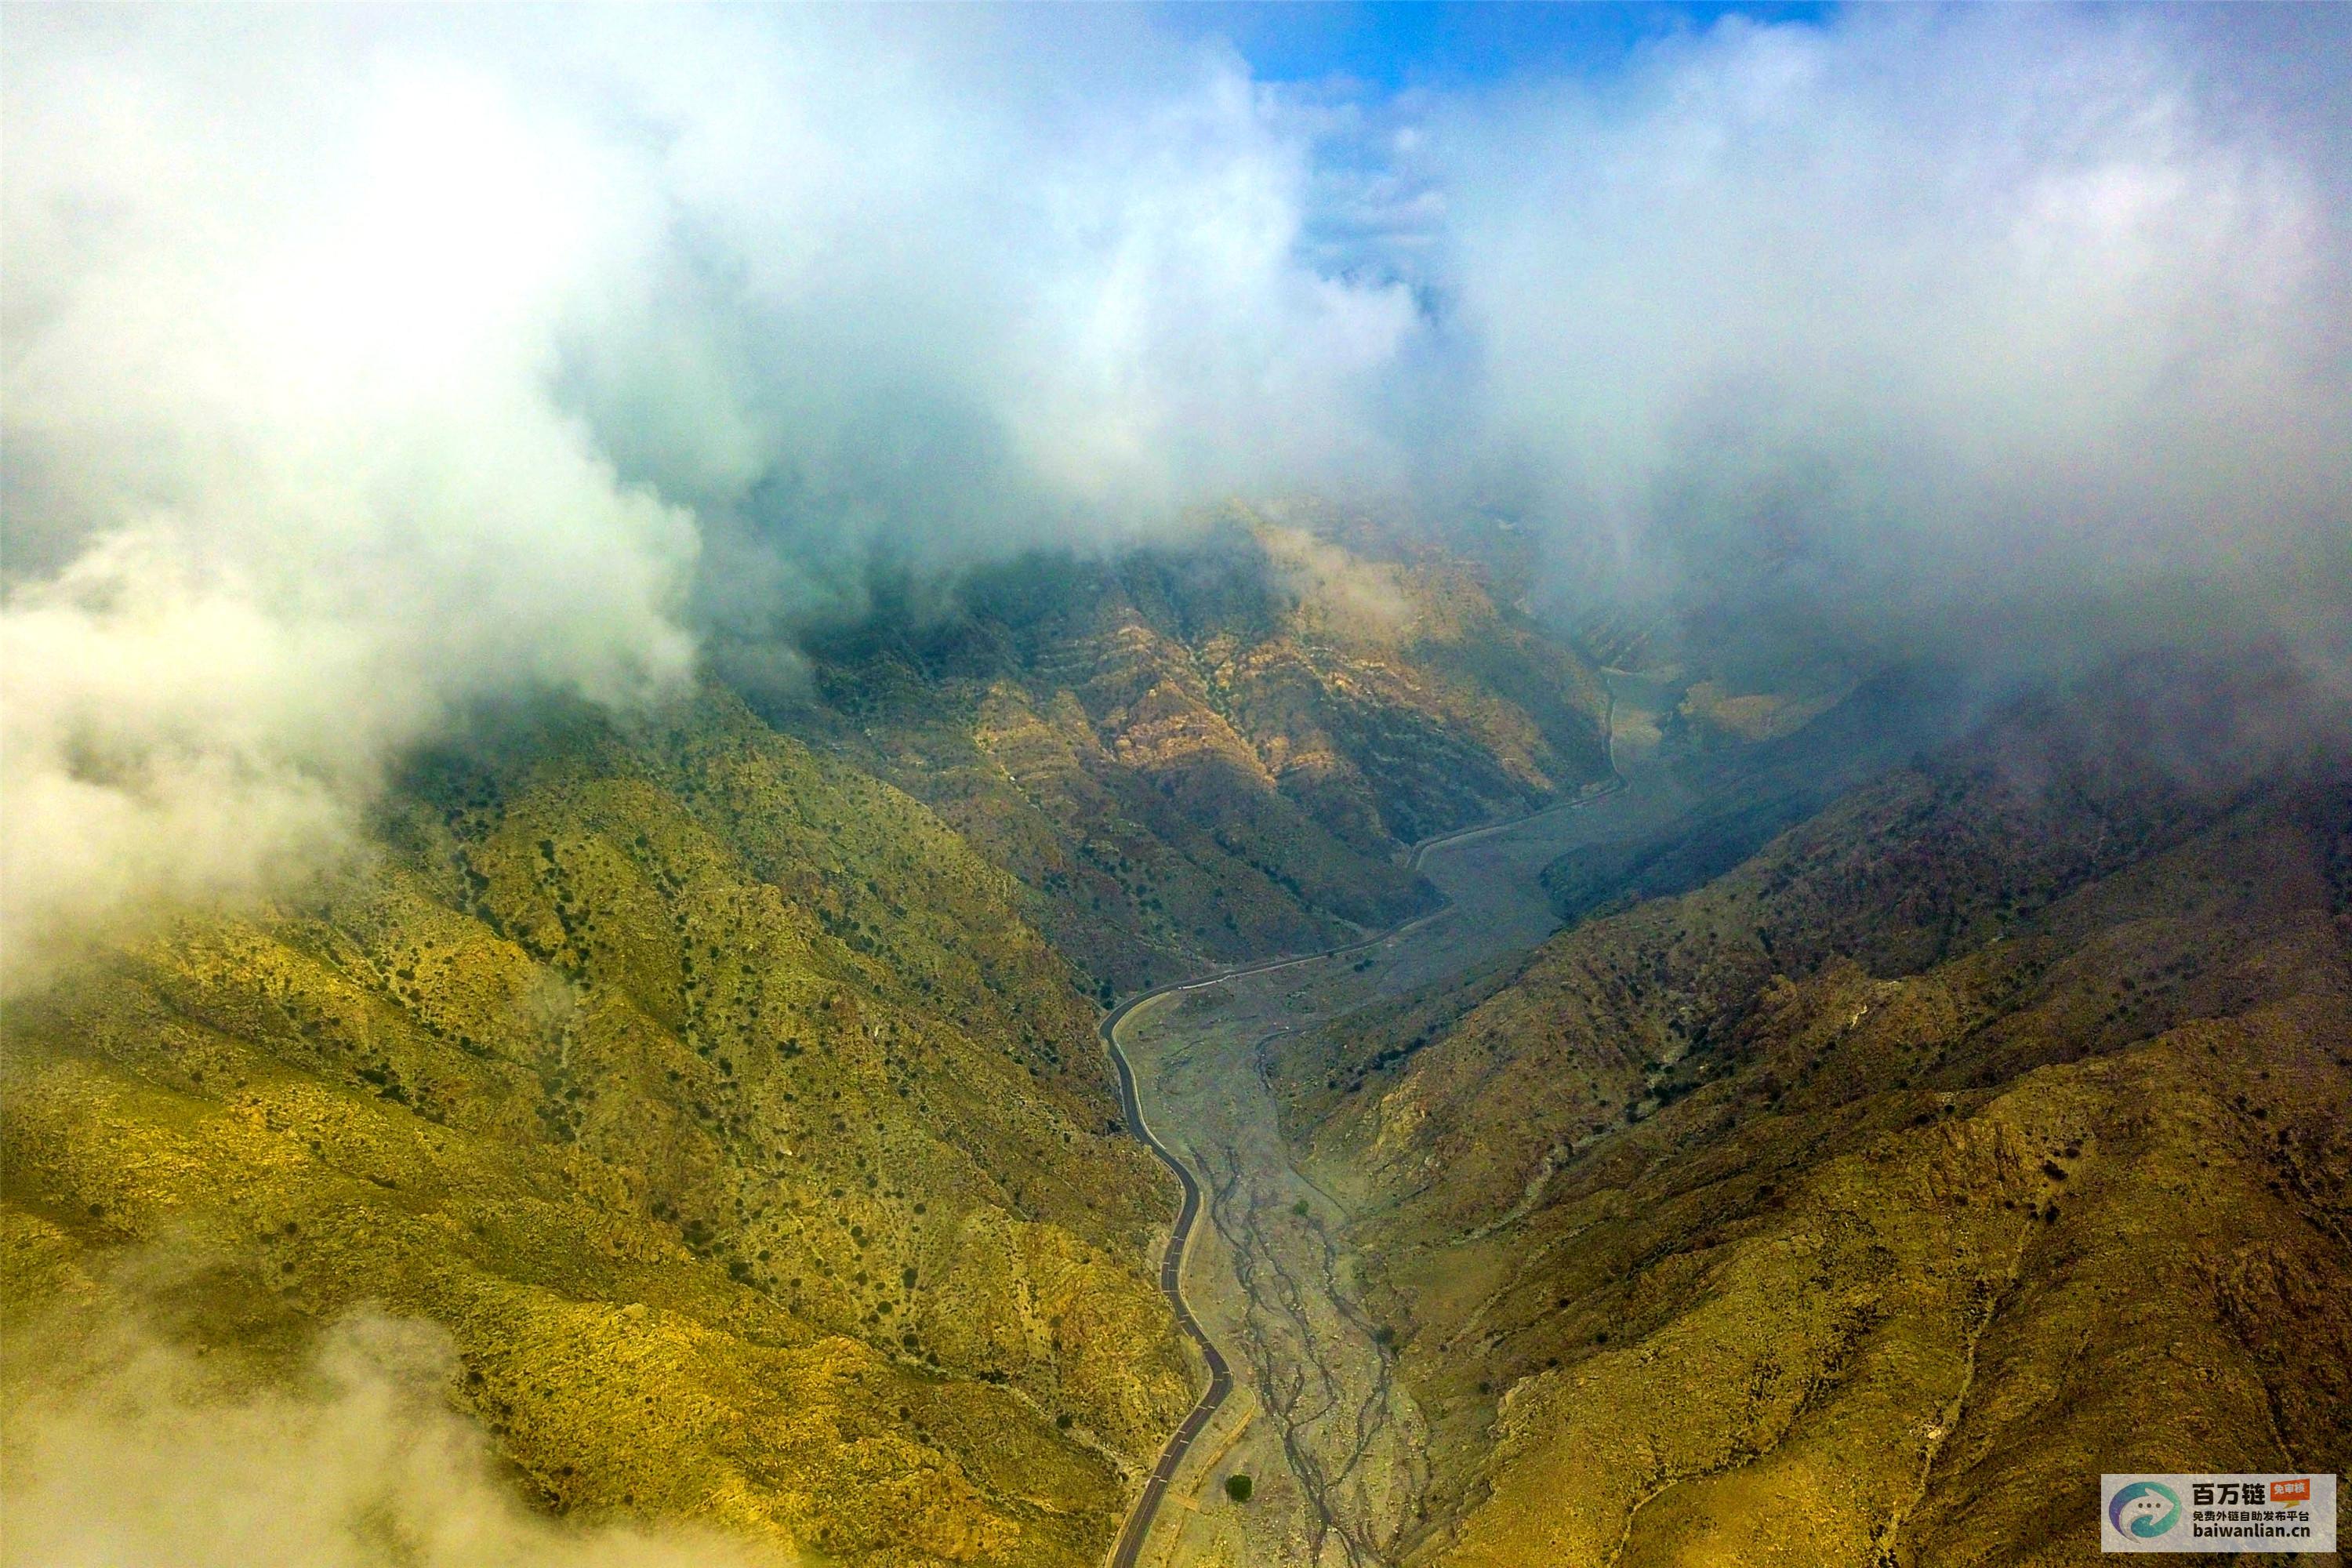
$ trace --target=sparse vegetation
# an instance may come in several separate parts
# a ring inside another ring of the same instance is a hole
[[[264,923],[197,922],[8,1016],[5,1198],[11,1327],[80,1278],[107,1280],[90,1311],[146,1310],[109,1255],[169,1236],[202,1239],[216,1258],[211,1341],[224,1350],[292,1353],[339,1314],[366,1303],[444,1324],[469,1369],[467,1401],[508,1458],[578,1509],[724,1511],[732,1527],[785,1542],[824,1535],[840,1559],[903,1552],[918,1521],[844,1476],[834,1430],[856,1434],[859,1474],[944,1487],[936,1508],[971,1541],[1020,1541],[1024,1562],[1091,1563],[1122,1502],[1100,1445],[1147,1455],[1192,1395],[1170,1316],[1144,1272],[1144,1237],[1171,1202],[1156,1165],[1132,1142],[1076,1135],[1117,1117],[1081,981],[1021,917],[1022,889],[908,797],[776,734],[718,693],[631,737],[575,713],[497,752],[421,759],[383,808],[391,853],[312,905]],[[688,1411],[778,1436],[755,1476]],[[990,1479],[1005,1452],[1022,1455],[1024,1494],[1054,1499],[1052,1521],[1019,1513]],[[955,1418],[921,1439],[895,1412],[947,1397]],[[1054,1335],[1047,1318],[1085,1321],[1084,1334]],[[1058,1416],[1014,1389],[1050,1390]]]
[[[2208,791],[2126,749],[2069,750],[2074,734],[2148,732],[2155,724],[2051,710],[2012,718],[1843,799],[1695,891],[1587,918],[1509,975],[1397,1002],[1287,1048],[1284,1114],[1304,1163],[1371,1161],[1370,1296],[1408,1305],[1415,1335],[1396,1363],[1423,1410],[1500,1402],[1494,1439],[1433,1448],[1433,1515],[1459,1512],[1438,1564],[1519,1563],[1536,1541],[1556,1560],[1666,1558],[1696,1533],[1735,1528],[1754,1552],[1848,1561],[2027,1560],[2042,1550],[2053,1498],[2093,1495],[2067,1454],[2126,1452],[2150,1469],[2190,1465],[2192,1453],[2336,1455],[2352,1423],[2352,1384],[2314,1384],[2289,1367],[2352,1360],[2352,1321],[2337,1297],[2285,1283],[2346,1275],[2339,1195],[2352,1173],[2352,1075],[2327,1047],[2352,1010],[2352,957],[2323,871],[2352,833],[2342,779],[2287,772]],[[2131,1361],[2152,1338],[2198,1349],[2147,1370],[2124,1399],[2089,1369]],[[1609,1458],[1633,1451],[1686,1479],[1654,1495]],[[1750,1495],[1806,1498],[1802,1510],[1756,1513]],[[1958,1423],[1961,1461],[1921,1465]],[[2000,760],[2018,755],[2042,769],[2026,787]]]

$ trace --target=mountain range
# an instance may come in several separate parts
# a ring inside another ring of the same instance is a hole
[[[1344,944],[1437,908],[1406,847],[1593,791],[1620,762],[1670,773],[1685,805],[1664,828],[1566,855],[1543,875],[1563,929],[1513,962],[1390,999],[1262,1050],[1291,1161],[1335,1200],[1383,1352],[1429,1421],[1428,1481],[1402,1561],[1461,1566],[1573,1563],[2008,1563],[2077,1561],[2100,1468],[2344,1468],[2351,1423],[2352,775],[2338,752],[2239,731],[2262,696],[2185,664],[1954,714],[1975,698],[1915,670],[1740,694],[1616,626],[1549,633],[1506,594],[1494,562],[1234,508],[1182,546],[992,565],[919,595],[888,582],[794,652],[798,679],[740,690],[713,675],[689,698],[637,716],[549,702],[484,716],[464,741],[414,757],[375,808],[363,853],[284,894],[115,942],[7,1015],[0,1195],[14,1438],[38,1453],[49,1415],[121,1381],[128,1346],[168,1345],[215,1405],[314,1384],[320,1336],[371,1314],[430,1326],[425,1395],[470,1424],[503,1486],[544,1516],[706,1526],[779,1562],[1084,1563],[1102,1557],[1152,1458],[1207,1380],[1153,1278],[1176,1187],[1125,1125],[1095,1025],[1115,997],[1244,962]],[[1622,758],[1605,658],[1672,698]]]

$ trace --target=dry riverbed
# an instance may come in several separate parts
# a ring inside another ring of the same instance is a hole
[[[1194,1243],[1184,1279],[1186,1298],[1234,1364],[1238,1388],[1180,1473],[1140,1561],[1156,1568],[1234,1564],[1358,1568],[1390,1562],[1420,1519],[1427,1436],[1420,1412],[1395,1377],[1384,1331],[1364,1306],[1346,1238],[1352,1217],[1343,1198],[1293,1168],[1262,1066],[1288,1035],[1381,1000],[1492,964],[1539,943],[1557,923],[1537,879],[1547,863],[1573,848],[1660,832],[1687,807],[1666,777],[1643,766],[1644,750],[1621,743],[1654,727],[1621,685],[1617,729],[1624,787],[1491,830],[1429,847],[1420,868],[1452,901],[1445,910],[1366,949],[1202,984],[1142,1004],[1118,1026],[1153,1128],[1202,1180],[1210,1220]],[[1253,1479],[1249,1502],[1230,1500],[1224,1480],[1238,1472]]]

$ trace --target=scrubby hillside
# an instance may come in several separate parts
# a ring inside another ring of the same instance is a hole
[[[922,612],[887,599],[869,618],[812,643],[816,704],[779,703],[774,716],[913,793],[1041,896],[1037,918],[1058,946],[1116,991],[1181,975],[1204,964],[1327,944],[1354,927],[1386,925],[1423,907],[1427,892],[1396,858],[1402,845],[1467,824],[1518,814],[1606,774],[1605,694],[1588,666],[1496,600],[1480,568],[1447,555],[1375,560],[1312,533],[1237,511],[1191,547],[1139,552],[1110,563],[1035,559],[972,574],[949,607]]]
[[[122,1386],[121,1345],[159,1340],[182,1364],[236,1368],[215,1394],[299,1389],[341,1328],[382,1314],[438,1325],[453,1347],[448,1398],[478,1422],[523,1491],[562,1517],[703,1520],[782,1552],[853,1562],[1081,1563],[1100,1553],[1140,1469],[1189,1403],[1198,1372],[1144,1268],[1171,1206],[1162,1172],[1120,1131],[1094,1003],[1114,988],[1397,920],[1431,897],[1395,852],[1427,833],[1523,810],[1601,771],[1601,693],[1581,664],[1492,602],[1475,569],[1439,556],[1375,562],[1299,531],[1243,518],[1185,548],[1095,564],[1033,561],[971,575],[946,614],[891,604],[813,644],[803,694],[757,715],[720,688],[645,722],[545,710],[483,721],[467,745],[415,759],[383,805],[358,864],[273,909],[198,917],[89,963],[7,1017],[0,1183],[7,1313],[24,1330],[6,1373],[22,1411]]]
[[[13,1403],[57,1388],[127,1320],[241,1365],[264,1383],[299,1363],[322,1326],[362,1307],[440,1323],[456,1343],[455,1399],[484,1424],[529,1490],[563,1513],[708,1520],[782,1549],[850,1562],[1091,1563],[1124,1510],[1127,1479],[1189,1403],[1195,1372],[1142,1266],[1171,1197],[1153,1163],[1123,1136],[1077,975],[1018,914],[1029,897],[915,801],[773,732],[717,694],[632,733],[584,715],[526,726],[474,753],[422,760],[385,809],[373,860],[306,900],[252,919],[196,921],[107,958],[8,1016],[0,1169],[7,1317],[44,1348],[8,1359]]]
[[[2195,713],[2207,749],[2164,754],[2181,731],[2179,693],[2147,690],[2016,714],[1966,747],[1860,791],[1699,890],[1585,922],[1549,942],[1514,978],[1410,1000],[1278,1058],[1289,1125],[1321,1178],[1352,1196],[1402,1371],[1439,1430],[1431,1517],[1414,1560],[1467,1565],[1566,1563],[2021,1563],[2091,1558],[2098,1472],[2119,1469],[2347,1468],[2352,1420],[2352,784],[2341,762],[2263,758],[2229,773],[2227,713]]]

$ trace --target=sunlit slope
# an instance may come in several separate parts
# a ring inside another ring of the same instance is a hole
[[[2101,1469],[2347,1468],[2352,1392],[2352,795],[2338,763],[2207,785],[2072,746],[2063,715],[2044,715],[1845,800],[1711,885],[1565,932],[1506,984],[1416,1000],[1287,1060],[1288,1111],[1327,1179],[1351,1184],[1404,1374],[1437,1424],[1438,1492],[1417,1560],[1465,1564],[1586,1563],[2000,1563],[2088,1560]]]
[[[116,957],[9,1018],[5,1160],[10,1316],[124,1303],[219,1350],[291,1360],[316,1324],[368,1301],[447,1325],[465,1367],[457,1397],[488,1424],[529,1485],[559,1510],[704,1518],[847,1561],[1082,1563],[1098,1556],[1125,1500],[1118,1468],[1145,1458],[1190,1399],[1192,1368],[1139,1264],[1171,1203],[1153,1164],[1123,1137],[1076,976],[1014,910],[1024,892],[913,800],[770,732],[730,700],[715,697],[631,736],[586,718],[541,727],[479,757],[421,764],[388,813],[373,863],[311,902],[253,922],[194,924]]]
[[[1466,824],[1517,814],[1605,774],[1604,694],[1584,663],[1496,603],[1479,570],[1448,556],[1370,560],[1307,532],[1238,513],[1191,548],[1135,552],[1112,563],[1035,559],[972,575],[949,607],[885,604],[865,621],[813,645],[818,706],[788,716],[918,796],[1044,897],[1038,917],[1057,945],[1117,990],[1191,972],[1202,964],[1324,944],[1354,927],[1386,925],[1423,906],[1427,893],[1396,857],[1401,845]]]

